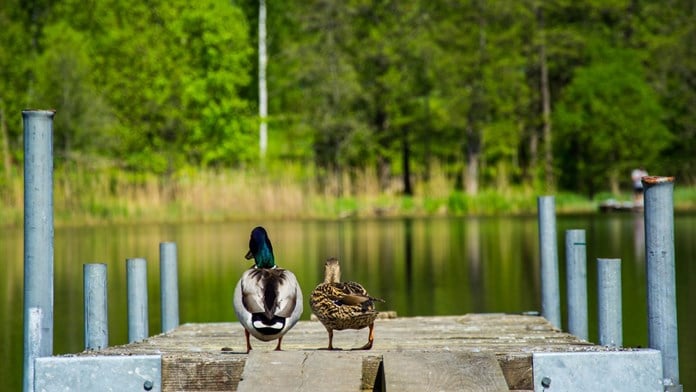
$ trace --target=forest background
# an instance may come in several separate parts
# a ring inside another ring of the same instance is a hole
[[[259,1],[185,0],[2,0],[0,10],[0,220],[5,224],[21,224],[23,207],[23,143],[21,110],[54,108],[55,204],[57,225],[128,221],[216,220],[260,217],[336,217],[404,214],[425,215],[533,213],[537,194],[556,194],[559,210],[594,211],[600,199],[631,197],[630,170],[642,166],[652,174],[677,176],[676,204],[683,208],[696,207],[696,2],[689,0],[470,0],[369,1],[294,0],[268,1],[266,21],[268,108],[268,145],[259,142]]]

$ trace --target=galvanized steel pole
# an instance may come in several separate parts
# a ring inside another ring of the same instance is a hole
[[[52,148],[54,111],[46,110],[27,110],[22,112],[24,131],[24,342],[23,387],[25,392],[33,391],[33,362],[36,357],[51,356],[53,348],[54,245],[53,200],[53,152]],[[32,329],[37,321],[31,318],[40,315],[38,331]]]
[[[644,186],[644,210],[646,245],[646,262],[649,347],[660,350],[663,361],[664,383],[666,390],[678,391],[683,388],[679,383],[676,289],[675,272],[674,233],[673,199],[674,177],[652,177],[643,177],[642,182]]]
[[[147,275],[147,269],[146,260],[142,258],[131,258],[127,260],[127,289],[128,301],[127,305],[128,311],[128,339],[129,343],[140,341],[146,339],[149,335],[148,312]]]
[[[622,309],[621,286],[621,259],[607,259],[597,258],[598,276],[598,310],[599,332],[599,345],[621,347],[622,345]]]
[[[568,309],[568,331],[572,334],[584,340],[588,340],[588,324],[587,291],[586,250],[585,230],[567,230],[565,240],[566,264],[567,295]]]
[[[178,327],[179,323],[178,289],[177,256],[177,250],[176,243],[170,242],[164,242],[160,244],[160,273],[161,295],[161,314],[162,332],[168,332]]]
[[[554,327],[561,328],[559,278],[556,230],[555,202],[553,196],[539,196],[538,201],[539,229],[539,239],[541,262],[541,278],[542,316],[548,320]]]
[[[99,263],[83,264],[84,294],[84,312],[85,334],[85,350],[96,350],[108,347],[108,314],[107,291],[107,271],[106,264]]]
[[[34,378],[35,360],[36,358],[46,356],[41,354],[42,338],[43,330],[42,332],[43,313],[41,308],[35,307],[29,309],[25,323],[26,333],[28,333],[29,339],[25,338],[24,347],[25,356],[29,358],[28,364],[25,359],[25,374],[23,387],[25,392],[34,392]],[[31,377],[26,376],[31,375]]]

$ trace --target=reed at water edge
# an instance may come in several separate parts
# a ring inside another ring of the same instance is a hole
[[[94,168],[58,167],[54,173],[54,218],[56,226],[71,226],[119,223],[150,223],[198,221],[222,221],[263,217],[267,219],[330,219],[354,217],[402,216],[520,215],[536,213],[536,197],[543,193],[530,188],[512,187],[487,188],[472,196],[456,188],[455,183],[436,167],[427,181],[416,181],[414,196],[403,196],[399,177],[394,178],[388,190],[380,192],[376,172],[368,170],[326,175],[321,186],[315,169],[297,164],[275,168],[257,169],[186,169],[167,175],[136,173],[111,167]],[[0,226],[20,226],[23,218],[23,185],[21,173],[13,173],[0,184]],[[596,212],[599,201],[612,197],[619,200],[631,200],[631,194],[628,190],[622,195],[600,194],[592,200],[585,196],[564,192],[555,192],[557,213],[581,213]],[[696,187],[676,187],[675,192],[675,208],[682,210],[696,210]]]

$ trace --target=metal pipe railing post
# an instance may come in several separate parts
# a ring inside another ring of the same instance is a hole
[[[162,332],[168,332],[178,327],[179,323],[178,283],[177,252],[176,243],[170,242],[164,242],[160,244],[160,266],[161,300],[161,314]]]
[[[24,325],[23,331],[24,335],[23,387],[25,392],[33,391],[33,362],[36,357],[51,356],[53,351],[53,307],[54,285],[54,246],[53,197],[53,118],[56,111],[38,110],[26,110],[22,112],[24,131],[24,303],[23,307]],[[33,319],[37,314],[41,316],[39,332],[33,330]]]
[[[99,263],[83,264],[84,296],[85,350],[96,350],[108,347],[108,313],[107,290],[107,271],[106,264]]]
[[[129,343],[141,341],[147,338],[149,334],[148,315],[147,273],[147,267],[146,260],[142,258],[131,258],[127,260],[127,289],[128,301],[127,305],[128,311],[128,339]]]
[[[586,239],[585,230],[567,230],[565,240],[566,264],[567,295],[568,309],[568,331],[572,334],[584,340],[588,340],[588,321],[587,288],[586,251]]]
[[[541,262],[541,278],[542,316],[548,320],[552,325],[558,328],[561,327],[558,261],[556,230],[555,203],[554,196],[539,196],[538,201],[539,229],[539,239]]]
[[[23,387],[25,392],[29,391],[34,392],[34,379],[35,359],[39,357],[46,356],[41,354],[42,339],[43,333],[42,329],[43,315],[42,309],[38,307],[33,307],[28,310],[25,321],[25,333],[28,333],[29,338],[24,340],[25,365],[24,374],[24,383]],[[27,375],[31,375],[31,377],[27,377]]]
[[[667,390],[682,390],[679,381],[676,289],[675,271],[673,197],[674,177],[643,177],[642,182],[644,186],[644,209],[646,245],[646,263],[649,347],[659,350],[662,354],[664,383]]]
[[[621,286],[621,259],[607,259],[597,258],[598,276],[598,311],[599,333],[599,345],[621,347],[622,345],[622,309]]]

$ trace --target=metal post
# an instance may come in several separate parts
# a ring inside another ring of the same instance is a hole
[[[147,276],[147,269],[146,260],[142,258],[131,258],[127,260],[127,288],[128,302],[127,306],[128,310],[128,337],[129,343],[140,341],[145,339],[149,336],[148,313]]]
[[[539,196],[538,201],[539,229],[539,238],[541,262],[541,285],[542,307],[542,316],[548,320],[552,325],[558,328],[561,328],[560,303],[560,297],[558,263],[556,229],[555,205],[554,196]]]
[[[179,320],[177,259],[177,250],[176,243],[170,242],[164,242],[160,244],[160,269],[161,291],[161,312],[162,332],[168,332],[179,326]]]
[[[84,283],[84,312],[85,334],[85,350],[96,350],[108,347],[108,314],[107,291],[107,271],[106,264],[96,263],[83,265]]]
[[[621,347],[622,345],[622,310],[621,287],[621,259],[607,259],[597,258],[598,274],[598,310],[599,332],[599,345]]]
[[[35,307],[28,310],[27,318],[25,321],[27,331],[24,332],[29,334],[29,339],[24,339],[25,366],[24,391],[34,392],[34,379],[35,359],[39,357],[46,356],[41,354],[42,336],[42,327],[43,313],[41,308]],[[31,375],[31,377],[27,377],[27,375]]]
[[[664,383],[666,389],[672,391],[681,391],[682,387],[679,382],[676,291],[675,272],[674,233],[673,200],[674,177],[643,177],[642,182],[644,186],[644,207],[646,247],[646,261],[649,347],[660,350],[662,354]]]
[[[565,241],[568,314],[568,331],[572,334],[584,340],[588,340],[588,321],[587,298],[586,244],[585,230],[567,230]]]
[[[38,110],[27,110],[22,112],[24,131],[24,342],[23,387],[25,392],[32,391],[33,381],[33,361],[35,357],[51,356],[53,348],[54,245],[53,205],[53,153],[52,148],[54,111]],[[32,330],[31,317],[41,316],[39,332]],[[36,352],[28,352],[35,347]]]

